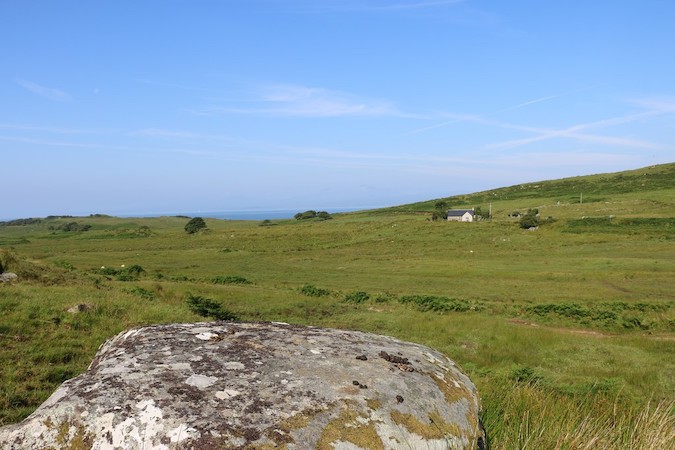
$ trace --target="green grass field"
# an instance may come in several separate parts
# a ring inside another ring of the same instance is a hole
[[[189,295],[209,299],[242,321],[278,321],[371,331],[429,345],[449,355],[473,378],[482,396],[492,449],[675,448],[675,163],[621,173],[540,182],[391,208],[334,215],[333,220],[289,220],[267,223],[206,219],[208,229],[189,235],[183,230],[188,218],[123,219],[101,216],[47,219],[0,224],[0,263],[20,276],[16,282],[0,284],[0,425],[20,421],[41,404],[61,382],[85,370],[101,342],[128,327],[146,324],[210,320],[193,311],[187,301]],[[492,209],[493,220],[474,223],[454,223],[429,220],[436,201],[445,200],[451,207]],[[541,217],[553,219],[535,231],[521,229],[510,213],[538,207]],[[63,231],[74,221],[87,231]],[[85,304],[77,314],[66,310]]]

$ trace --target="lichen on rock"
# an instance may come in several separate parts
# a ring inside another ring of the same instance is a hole
[[[104,343],[85,373],[64,383],[38,410],[21,423],[0,428],[0,448],[11,450],[31,448],[72,449],[150,449],[154,450],[221,449],[410,449],[474,449],[485,439],[479,423],[480,403],[474,384],[447,357],[427,347],[373,334],[275,323],[219,323],[206,323],[161,325],[127,330]]]

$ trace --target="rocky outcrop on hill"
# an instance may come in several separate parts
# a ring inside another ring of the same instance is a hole
[[[102,345],[86,373],[65,382],[36,412],[21,423],[0,428],[0,449],[142,449],[146,450],[207,449],[478,449],[484,447],[484,435],[479,421],[480,405],[475,386],[447,357],[427,347],[367,333],[278,324],[218,323],[160,325],[135,329],[119,334]]]

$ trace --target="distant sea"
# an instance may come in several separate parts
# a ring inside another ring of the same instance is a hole
[[[121,214],[120,217],[149,217],[172,216],[179,216],[196,217],[211,218],[231,220],[256,220],[289,219],[299,212],[303,212],[306,210],[286,210],[252,210],[218,211],[206,211],[188,212],[140,214]],[[349,212],[371,208],[343,207],[339,208],[325,209],[329,213]]]

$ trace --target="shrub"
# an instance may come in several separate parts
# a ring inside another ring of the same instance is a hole
[[[245,278],[240,276],[217,276],[211,279],[212,283],[217,284],[251,284],[251,282]]]
[[[542,377],[536,374],[535,370],[533,368],[526,366],[515,366],[510,369],[509,378],[517,382],[522,383],[533,384],[538,382],[542,380]]]
[[[156,294],[153,292],[143,288],[139,287],[135,287],[128,291],[132,294],[148,300],[153,300],[156,298]]]
[[[526,229],[539,227],[540,223],[538,209],[529,209],[527,213],[521,216],[519,222],[520,228]]]
[[[76,222],[71,222],[64,224],[59,228],[63,231],[68,232],[81,232],[88,231],[91,227],[91,225],[87,224],[79,224]]]
[[[305,284],[300,290],[302,294],[313,297],[318,297],[327,296],[332,293],[328,290],[317,288],[316,286],[309,284]]]
[[[448,312],[448,311],[463,312],[471,310],[483,309],[477,305],[470,305],[468,301],[454,299],[442,296],[422,295],[410,295],[408,296],[404,296],[399,299],[400,303],[405,304],[412,303],[421,311]]]
[[[200,217],[197,217],[190,219],[184,227],[185,231],[189,234],[193,234],[203,229],[207,228],[205,221]]]
[[[370,297],[366,292],[362,291],[356,291],[358,292],[353,292],[346,295],[345,296],[344,300],[348,302],[357,303],[362,303],[368,300]]]
[[[226,309],[225,309],[223,305],[211,299],[199,296],[188,294],[186,301],[191,311],[203,317],[210,317],[218,320],[233,321],[238,320],[237,315]]]
[[[328,220],[333,218],[328,212],[324,211],[319,211],[319,212],[312,210],[307,211],[295,214],[294,217],[297,220],[301,220],[312,219],[316,218],[320,220]]]
[[[114,276],[118,281],[133,281],[138,279],[142,274],[146,272],[140,265],[134,265],[118,269],[110,267],[103,267],[97,271],[98,273],[105,276],[112,277]]]
[[[302,220],[314,218],[317,216],[317,212],[313,210],[306,210],[308,211],[298,213],[293,216],[297,220]]]

